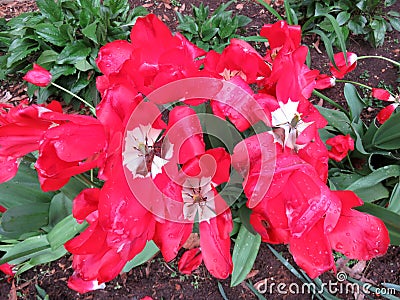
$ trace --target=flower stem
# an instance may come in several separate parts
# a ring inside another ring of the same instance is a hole
[[[368,86],[358,82],[350,81],[346,80],[342,80],[336,79],[336,82],[339,82],[348,83],[360,86],[366,88],[370,90],[372,90],[372,87]]]
[[[314,89],[313,94],[321,98],[329,103],[333,106],[339,109],[343,112],[349,117],[349,115],[347,111],[344,107],[337,103],[333,100],[319,92],[320,91],[315,90]]]
[[[67,89],[53,82],[51,84],[61,90],[76,98],[82,102],[89,107],[90,110],[95,117],[96,115],[96,111],[94,107],[89,103],[85,100],[77,95],[73,93]]]
[[[395,61],[386,57],[380,56],[368,55],[366,56],[361,56],[357,57],[357,60],[372,58],[380,59],[385,60],[399,67],[400,67],[400,62]]]

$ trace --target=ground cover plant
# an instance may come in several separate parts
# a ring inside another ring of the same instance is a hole
[[[308,100],[313,92],[333,105],[334,101],[314,90],[328,88],[351,72],[363,58],[351,52],[336,54],[327,76],[305,66],[307,49],[300,45],[301,30],[282,21],[264,26],[260,33],[269,43],[266,55],[262,56],[247,43],[239,39],[232,39],[222,52],[201,50],[177,32],[174,36],[153,14],[138,20],[132,29],[130,39],[114,41],[101,48],[96,63],[103,75],[96,80],[102,100],[90,116],[64,113],[55,101],[42,105],[22,103],[16,107],[3,105],[1,130],[2,176],[3,183],[2,250],[6,252],[0,261],[18,265],[20,273],[40,264],[57,259],[68,251],[73,254],[74,271],[68,286],[82,293],[103,287],[103,283],[149,259],[159,250],[166,261],[174,260],[181,249],[177,267],[182,274],[192,273],[203,262],[213,277],[224,279],[230,275],[231,287],[241,283],[251,270],[261,242],[288,244],[296,263],[306,272],[300,277],[310,280],[335,267],[332,249],[350,258],[363,261],[385,253],[389,243],[399,244],[398,207],[396,180],[399,176],[397,163],[396,114],[391,115],[397,106],[397,97],[385,89],[372,89],[373,97],[394,103],[382,110],[371,125],[364,124],[359,115],[366,104],[351,84],[347,83],[344,90],[349,110],[336,103],[338,109],[315,108]],[[36,64],[23,79],[42,88],[52,84],[52,73]],[[187,246],[187,239],[194,236],[198,244]],[[367,214],[353,209],[363,204],[362,199],[367,203],[362,208]],[[384,158],[378,166],[374,161],[377,155]],[[20,196],[21,202],[14,202],[17,192]],[[24,133],[28,127],[35,135]]]

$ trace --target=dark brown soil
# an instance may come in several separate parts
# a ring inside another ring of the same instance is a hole
[[[140,299],[148,295],[156,299],[223,299],[224,292],[227,299],[257,299],[256,295],[249,289],[245,282],[235,287],[230,287],[230,280],[220,281],[223,292],[219,290],[218,281],[210,276],[205,268],[201,267],[190,276],[179,274],[175,262],[166,264],[159,256],[142,266],[138,267],[127,274],[122,274],[107,284],[106,289],[80,295],[67,288],[67,280],[72,273],[71,260],[67,257],[53,263],[34,268],[9,282],[4,277],[0,277],[0,299],[38,299],[36,285],[45,290],[50,299]],[[291,284],[297,284],[301,287],[301,283],[274,255],[264,243],[261,248],[249,280],[260,285],[261,290],[269,288],[263,295],[266,299],[310,299],[314,297],[309,294],[290,294],[288,288]],[[372,260],[365,265],[342,269],[353,277],[377,286],[385,282],[400,285],[400,247],[391,246],[385,256]],[[359,81],[372,86],[377,86],[380,82],[397,87],[398,71],[386,62],[378,60],[364,60],[346,79]],[[132,6],[143,5],[156,14],[174,31],[177,24],[175,9],[184,14],[191,14],[191,4],[198,5],[203,1],[195,0],[168,0],[158,1],[148,0],[144,1],[130,0]],[[360,55],[380,55],[399,60],[400,36],[398,32],[392,32],[382,48],[375,49],[359,38],[351,38],[347,49]],[[276,21],[273,17],[254,1],[246,0],[232,4],[230,8],[253,19],[252,23],[247,27],[245,35],[255,35],[264,23]],[[5,5],[0,1],[0,17],[10,17],[20,12],[35,9],[34,0],[10,1]],[[319,48],[322,53],[311,47],[312,67],[328,71],[328,58],[321,44]],[[21,84],[1,89],[4,95],[8,92],[6,101],[17,100],[25,95]],[[327,95],[343,104],[343,83],[326,92]],[[278,251],[295,266],[286,246],[273,246]],[[336,294],[340,299],[365,299],[351,292]],[[324,283],[337,282],[333,273],[327,273],[322,276]],[[365,118],[372,118],[378,109],[373,106],[364,113]],[[203,3],[214,9],[222,2],[211,0]],[[306,43],[310,45],[317,41],[317,37],[308,37]],[[278,293],[277,287],[279,283],[286,294]],[[382,299],[380,295],[370,294],[373,299]],[[400,12],[400,3],[396,3],[397,9]],[[319,103],[319,98],[313,100]]]

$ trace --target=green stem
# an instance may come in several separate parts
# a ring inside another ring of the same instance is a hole
[[[89,188],[93,188],[94,187],[94,183],[86,178],[83,174],[78,174],[74,176],[76,179],[85,185]]]
[[[321,98],[329,103],[333,106],[339,109],[343,112],[350,118],[349,114],[345,108],[344,107],[337,103],[333,100],[319,92],[320,91],[315,90],[314,89],[313,94]]]
[[[85,100],[77,95],[73,93],[67,89],[53,82],[51,84],[61,90],[76,98],[82,102],[89,107],[90,110],[95,117],[96,115],[96,111],[94,107],[89,103]]]
[[[347,80],[342,80],[336,79],[336,82],[339,82],[348,83],[360,86],[366,88],[370,90],[372,90],[372,87],[365,85],[361,83]]]
[[[381,56],[367,55],[368,56],[363,56],[357,57],[357,60],[359,60],[373,58],[385,60],[399,67],[400,67],[400,63],[391,59]]]
[[[347,159],[349,163],[349,165],[352,171],[354,172],[355,170],[354,166],[353,166],[349,155],[347,152]]]
[[[283,17],[279,15],[279,13],[271,6],[264,1],[262,0],[257,0],[257,2],[263,6],[272,14],[276,17],[277,17],[278,20],[283,20]]]

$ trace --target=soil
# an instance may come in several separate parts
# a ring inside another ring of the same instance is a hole
[[[0,276],[0,299],[40,299],[36,285],[43,289],[50,299],[140,299],[148,295],[155,299],[205,299],[209,300],[226,299],[258,299],[246,283],[257,284],[266,299],[312,299],[313,295],[306,293],[290,294],[289,287],[295,288],[296,283],[301,288],[301,282],[280,262],[266,245],[262,244],[259,254],[247,281],[231,288],[229,280],[219,281],[209,275],[205,268],[201,267],[191,275],[178,274],[175,260],[167,264],[159,256],[108,283],[106,289],[80,295],[67,288],[67,280],[72,273],[71,258],[67,256],[55,262],[37,267],[11,280]],[[361,262],[349,267],[342,260],[337,272],[344,271],[352,277],[379,287],[381,283],[390,283],[400,285],[400,247],[390,246],[386,255],[366,263]],[[381,84],[392,85],[395,89],[398,84],[399,73],[396,68],[382,60],[362,60],[354,72],[348,75],[345,79],[359,81],[372,87]],[[175,9],[184,14],[191,14],[191,5],[199,5],[202,1],[179,0],[147,1],[129,0],[131,6],[144,5],[149,11],[158,15],[172,30],[176,29],[177,22]],[[351,37],[347,49],[360,55],[382,55],[398,61],[400,53],[400,32],[390,32],[382,47],[375,49],[358,37]],[[255,35],[263,24],[276,21],[262,6],[254,1],[247,0],[234,3],[228,8],[254,19],[247,27],[245,35]],[[22,12],[36,9],[35,1],[31,0],[0,0],[0,17],[10,18]],[[304,42],[311,46],[312,67],[328,72],[328,61],[322,42],[319,46],[317,36],[310,36]],[[22,82],[3,83],[0,88],[0,102],[14,102],[26,97],[26,88]],[[333,283],[341,293],[335,295],[342,299],[365,299],[364,295],[360,295],[352,289],[346,289],[348,282],[344,282],[340,285],[331,271],[320,276],[325,284]],[[344,105],[343,83],[323,93]],[[279,252],[292,264],[296,266],[286,246],[278,245],[273,247]],[[380,108],[376,107],[377,102],[365,111],[363,115],[366,120],[370,120]],[[211,0],[203,3],[214,9],[221,4],[221,1]],[[373,299],[383,299],[377,294],[368,294]],[[321,100],[315,98],[314,103],[325,105]],[[400,12],[400,3],[396,3],[394,9]],[[264,45],[254,45],[262,51]],[[283,292],[279,294],[278,283]],[[283,11],[281,7],[274,7],[279,11]]]

